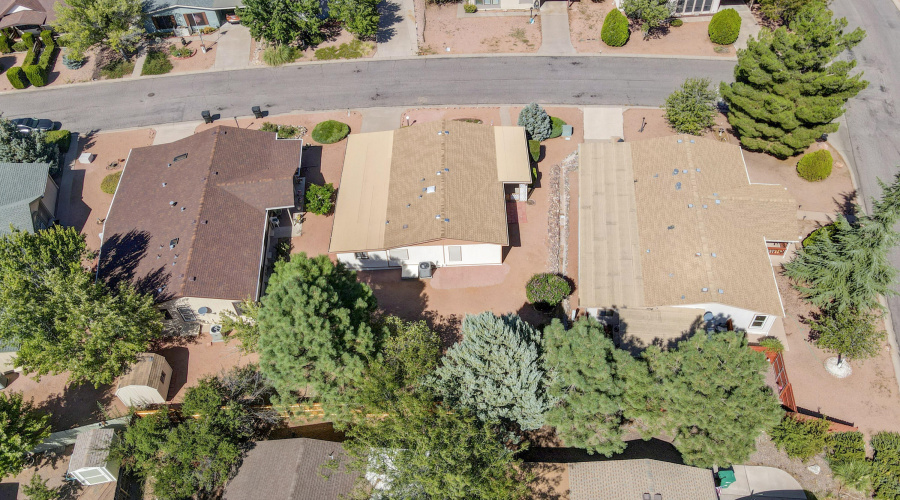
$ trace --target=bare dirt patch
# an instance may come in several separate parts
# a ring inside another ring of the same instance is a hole
[[[207,49],[205,54],[201,49],[201,43],[199,35],[184,38],[188,43],[186,46],[194,51],[193,56],[186,58],[179,58],[169,55],[169,59],[174,68],[169,73],[176,73],[190,71],[201,71],[211,68],[215,62],[217,45],[215,41],[218,36],[214,33],[209,35],[204,35],[203,44]],[[169,54],[169,47],[182,48],[181,37],[172,37],[160,41],[154,45],[157,49]]]
[[[717,46],[710,41],[708,35],[709,20],[687,20],[681,27],[672,27],[645,40],[639,29],[633,29],[629,40],[624,47],[610,47],[601,41],[600,36],[603,21],[610,10],[616,6],[613,0],[605,0],[601,2],[584,1],[575,3],[569,11],[569,20],[571,40],[577,52],[584,53],[631,54],[700,56],[733,57],[737,54],[733,46],[726,46],[715,50]]]
[[[422,55],[435,54],[511,53],[527,53],[536,52],[541,44],[541,35],[540,18],[536,16],[534,24],[528,24],[529,16],[490,16],[457,18],[458,4],[438,5],[426,5],[425,0],[416,0],[416,10],[424,9],[426,21],[424,35],[425,45],[418,47]]]
[[[62,61],[62,56],[63,52],[58,53],[54,64],[48,74],[48,82],[47,86],[56,86],[91,81],[94,77],[94,73],[96,69],[97,55],[97,50],[91,50],[86,53],[86,59],[85,63],[81,68],[73,70],[66,68]],[[6,91],[15,90],[4,73],[14,66],[21,66],[26,54],[25,52],[20,52],[0,56],[0,67],[2,67],[2,72],[0,72],[0,91]]]

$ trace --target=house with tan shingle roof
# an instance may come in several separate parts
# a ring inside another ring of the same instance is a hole
[[[219,126],[171,143],[131,149],[101,233],[102,242],[97,275],[110,284],[128,280],[142,291],[154,295],[166,318],[167,328],[173,333],[194,334],[204,325],[218,323],[220,312],[240,313],[236,304],[245,299],[258,300],[264,290],[267,268],[273,258],[274,237],[281,231],[276,227],[277,215],[296,206],[298,197],[294,183],[301,161],[301,141],[277,140],[275,133]]]
[[[508,185],[525,185],[532,181],[524,128],[520,127],[504,127],[445,120],[382,132],[349,135],[329,250],[338,260],[357,270],[400,269],[403,277],[412,278],[427,275],[432,267],[487,265],[502,264],[502,247],[509,245],[506,204]]]
[[[691,136],[673,136],[632,142],[583,144],[580,149],[579,254],[579,306],[609,320],[622,342],[639,346],[668,341],[699,327],[742,330],[757,335],[766,335],[785,314],[775,280],[772,256],[784,255],[800,240],[796,203],[783,186],[751,184],[739,146]]]

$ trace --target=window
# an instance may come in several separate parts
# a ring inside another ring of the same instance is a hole
[[[158,30],[171,30],[175,28],[176,24],[175,17],[172,15],[168,15],[164,16],[153,16],[152,20],[154,27]]]
[[[164,384],[166,380],[166,375],[165,373],[161,373],[160,376],[160,383]]]
[[[390,261],[401,262],[409,259],[409,253],[407,249],[396,249],[388,251]]]
[[[767,319],[767,315],[755,315],[750,325],[750,328],[757,329],[761,329],[764,325]]]
[[[364,252],[355,252],[354,255],[356,259],[361,260],[365,260],[369,259],[368,253]]]
[[[184,322],[192,322],[196,321],[195,315],[192,310],[188,307],[183,306],[181,307],[177,307],[176,309],[179,314]]]
[[[189,26],[204,26],[208,25],[207,17],[205,13],[189,13],[184,15],[185,20]]]
[[[448,246],[448,260],[451,262],[461,262],[462,260],[461,250],[461,246]]]

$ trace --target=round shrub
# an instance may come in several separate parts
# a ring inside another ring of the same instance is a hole
[[[7,72],[7,77],[13,87],[17,89],[23,89],[27,87],[29,83],[25,74],[21,67],[11,67]]]
[[[35,39],[34,35],[30,32],[24,32],[21,37],[21,41],[29,48],[33,48],[34,47]]]
[[[540,273],[534,275],[528,282],[526,286],[526,295],[529,302],[535,304],[544,304],[555,306],[564,300],[567,296],[571,294],[571,288],[569,282],[563,277],[557,274],[545,273]]]
[[[740,32],[741,20],[739,13],[733,9],[725,9],[716,13],[712,18],[709,25],[708,30],[709,37],[712,42],[719,45],[730,45],[736,41]]]
[[[528,140],[528,144],[529,152],[531,157],[534,162],[539,162],[541,157],[541,146],[539,141],[533,140]]]
[[[798,175],[806,180],[811,182],[823,180],[831,175],[833,164],[833,158],[830,151],[823,149],[804,155],[799,161],[797,167]]]
[[[120,179],[122,172],[120,171],[105,176],[101,183],[101,189],[104,193],[109,194],[114,194]]]
[[[319,215],[326,215],[333,210],[335,190],[332,183],[321,185],[311,184],[308,188],[305,196],[306,200],[306,204],[305,208],[310,212]]]
[[[607,45],[613,47],[620,47],[626,44],[630,36],[629,22],[627,17],[617,9],[612,9],[605,18],[601,31],[601,40]]]
[[[551,117],[551,133],[549,138],[556,138],[561,136],[563,127],[567,123],[559,118],[555,117]]]
[[[351,130],[347,124],[333,120],[327,120],[316,125],[313,130],[311,136],[314,141],[323,144],[332,144],[338,142],[346,137]]]
[[[67,51],[63,54],[62,59],[63,65],[67,68],[72,70],[76,70],[82,67],[85,63],[86,59],[81,55],[71,53]]]
[[[670,26],[675,27],[679,27],[683,25],[683,20],[679,19],[673,19],[669,24]]]
[[[467,3],[464,6],[464,11],[467,13],[476,13],[478,9],[476,5]]]

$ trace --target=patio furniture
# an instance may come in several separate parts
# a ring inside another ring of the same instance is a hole
[[[205,110],[201,112],[201,116],[202,116],[206,124],[209,124],[213,122],[213,119],[210,113],[210,111],[206,110]]]
[[[261,110],[260,106],[254,106],[251,108],[255,118],[260,119],[264,117],[264,115],[262,111]]]
[[[82,164],[88,164],[92,163],[92,162],[96,156],[96,155],[87,152],[83,152],[79,157],[78,162]]]

